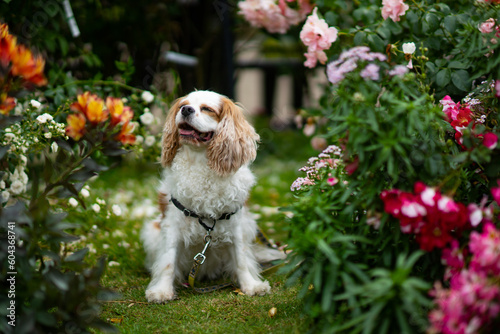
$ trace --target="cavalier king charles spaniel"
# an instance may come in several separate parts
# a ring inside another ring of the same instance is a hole
[[[210,246],[206,251],[206,261],[199,267],[197,278],[211,280],[227,276],[239,285],[241,291],[250,296],[264,295],[270,291],[269,282],[261,280],[259,263],[285,258],[285,253],[256,243],[257,223],[244,205],[255,182],[255,178],[247,165],[255,159],[259,136],[245,118],[242,109],[228,98],[211,91],[196,91],[178,99],[170,109],[163,132],[161,162],[164,168],[159,193],[161,216],[145,224],[140,235],[147,255],[146,264],[153,277],[146,290],[147,301],[160,303],[174,299],[176,295],[174,283],[185,281],[193,264],[193,258],[206,246],[205,239],[208,230],[211,238]]]

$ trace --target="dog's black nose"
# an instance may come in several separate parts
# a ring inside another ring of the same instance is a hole
[[[184,117],[186,117],[194,113],[195,113],[195,111],[193,107],[189,106],[183,106],[181,112]]]

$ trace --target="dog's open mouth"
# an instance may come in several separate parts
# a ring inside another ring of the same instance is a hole
[[[205,142],[209,141],[213,136],[213,132],[203,132],[199,131],[190,125],[186,123],[183,123],[179,125],[179,133],[181,137],[194,140],[196,141]]]

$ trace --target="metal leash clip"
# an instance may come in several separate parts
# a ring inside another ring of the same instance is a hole
[[[204,255],[209,246],[211,242],[211,240],[210,231],[207,231],[207,235],[204,237],[205,245],[201,253],[199,253],[194,257],[194,261],[198,264],[200,265],[204,263],[206,259],[206,256]]]

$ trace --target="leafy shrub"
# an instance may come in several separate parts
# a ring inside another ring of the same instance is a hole
[[[292,280],[301,280],[306,313],[316,319],[315,331],[331,332],[396,333],[426,332],[437,333],[491,332],[498,322],[500,310],[495,300],[499,290],[497,273],[490,264],[499,259],[498,218],[498,111],[500,92],[500,69],[498,57],[500,8],[497,1],[383,1],[315,1],[316,6],[304,24],[300,38],[306,47],[305,66],[310,67],[325,64],[328,83],[317,108],[308,109],[308,123],[303,131],[310,134],[312,128],[331,145],[317,157],[312,158],[302,170],[306,173],[291,186],[297,200],[288,208],[294,215],[289,221],[290,245],[294,253],[287,268]],[[488,260],[479,261],[477,257],[489,252]],[[465,299],[466,291],[476,291]]]
[[[0,95],[0,201],[0,259],[3,263],[0,276],[7,284],[1,295],[2,317],[0,328],[2,332],[43,333],[56,331],[75,332],[88,332],[90,327],[112,330],[112,326],[99,319],[99,301],[113,296],[112,292],[102,288],[100,282],[106,263],[103,257],[94,266],[86,261],[88,248],[69,250],[68,244],[80,238],[68,233],[83,226],[66,221],[68,207],[80,203],[84,208],[85,182],[119,162],[132,148],[140,154],[144,152],[140,138],[158,155],[157,139],[147,127],[156,120],[149,110],[156,98],[153,94],[129,87],[125,84],[102,80],[86,82],[66,81],[66,86],[55,84],[57,80],[45,78],[43,57],[34,54],[9,33],[7,25],[1,24],[0,29],[1,60]],[[123,88],[132,92],[126,99],[121,97]],[[51,81],[51,89],[41,89]],[[83,89],[93,90],[75,94]]]

